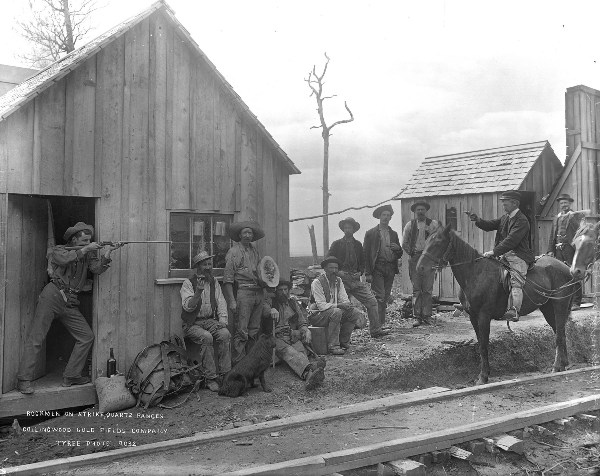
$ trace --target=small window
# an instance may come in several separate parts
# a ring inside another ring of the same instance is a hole
[[[191,260],[195,255],[202,251],[206,251],[211,255],[215,255],[213,259],[213,268],[218,269],[225,268],[225,256],[231,245],[231,241],[229,237],[229,227],[232,221],[232,215],[204,214],[173,212],[170,217],[170,240],[172,241],[169,268],[172,275],[188,275],[188,271],[192,269]],[[187,271],[181,274],[177,271]]]
[[[446,225],[450,224],[452,230],[457,230],[457,211],[455,207],[449,207],[451,208],[446,208],[446,212],[445,221]]]

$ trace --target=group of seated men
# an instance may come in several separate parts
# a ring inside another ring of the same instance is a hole
[[[351,218],[343,220],[339,224],[344,234],[343,238],[332,243],[330,254],[321,263],[324,272],[311,283],[311,303],[306,313],[294,297],[290,297],[291,283],[285,280],[280,281],[273,295],[269,297],[260,278],[259,265],[261,257],[254,243],[266,235],[258,223],[253,221],[236,222],[230,226],[229,235],[234,243],[227,254],[222,287],[213,275],[212,256],[203,250],[193,258],[192,265],[196,270],[195,274],[184,281],[180,291],[182,303],[182,323],[184,336],[199,346],[195,356],[203,370],[210,390],[218,391],[220,378],[245,356],[257,339],[261,330],[272,329],[276,338],[275,356],[287,364],[306,384],[307,389],[317,388],[324,380],[325,359],[312,353],[309,325],[326,328],[328,354],[343,356],[350,345],[351,332],[361,323],[361,312],[349,302],[348,292],[366,306],[371,336],[376,339],[390,333],[384,328],[386,304],[391,291],[391,281],[398,270],[397,260],[402,254],[397,235],[388,225],[393,211],[390,205],[376,209],[374,217],[384,216],[379,225],[367,232],[375,250],[364,252],[361,243],[352,237],[361,225]],[[374,291],[359,279],[364,272]],[[317,357],[310,363],[308,353]]]

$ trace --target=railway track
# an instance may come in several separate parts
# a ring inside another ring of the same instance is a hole
[[[36,474],[54,472],[62,474],[186,474],[273,475],[325,475],[447,449],[457,444],[484,438],[499,438],[511,431],[600,410],[600,366],[498,382],[486,385],[453,390],[436,387],[348,406],[309,413],[229,430],[199,433],[191,437],[14,467],[4,469],[6,474]]]

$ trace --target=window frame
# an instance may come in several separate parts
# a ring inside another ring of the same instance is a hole
[[[171,239],[173,216],[185,216],[188,220],[192,220],[197,217],[205,219],[210,217],[210,240],[211,248],[209,254],[213,255],[214,249],[214,226],[219,217],[225,217],[229,219],[226,222],[226,236],[228,236],[229,227],[234,221],[234,213],[207,212],[184,210],[169,210],[168,231],[169,240]],[[168,274],[169,278],[188,278],[195,268],[190,268],[184,269],[182,268],[172,269],[169,261],[168,266]],[[189,230],[189,247],[190,265],[193,255],[193,224]],[[213,268],[213,275],[218,278],[222,277],[224,273],[224,268]],[[173,243],[172,241],[169,250],[169,260],[170,260]],[[233,241],[229,238],[229,248],[233,246]]]

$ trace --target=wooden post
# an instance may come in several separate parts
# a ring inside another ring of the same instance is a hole
[[[318,260],[317,249],[315,233],[314,229],[314,225],[309,225],[308,228],[309,233],[311,242],[312,253],[313,259],[313,263],[314,265],[318,264]]]

